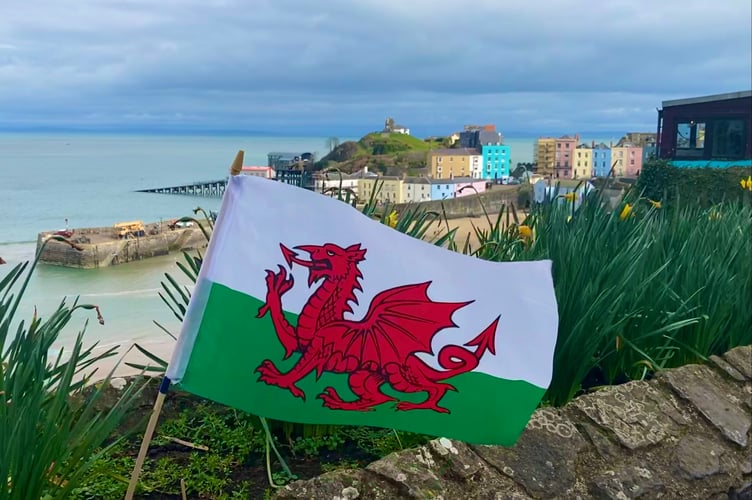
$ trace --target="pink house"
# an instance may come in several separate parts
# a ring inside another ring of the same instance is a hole
[[[643,148],[632,146],[626,148],[627,156],[627,161],[625,167],[626,177],[638,177],[643,167]]]
[[[486,190],[486,185],[487,181],[482,179],[475,179],[468,177],[462,178],[455,178],[450,181],[454,186],[454,196],[457,197],[471,195],[483,192]]]
[[[555,157],[555,173],[554,177],[559,178],[572,178],[571,174],[574,167],[574,157],[576,148],[579,142],[579,135],[575,133],[575,137],[571,137],[567,135],[562,136],[555,141],[556,146]]]

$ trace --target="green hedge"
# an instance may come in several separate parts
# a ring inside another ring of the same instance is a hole
[[[751,196],[750,191],[743,189],[740,184],[740,179],[745,179],[752,174],[752,169],[747,167],[711,168],[683,168],[671,166],[666,160],[651,160],[644,165],[636,185],[637,192],[644,192],[643,196],[655,200],[659,200],[665,203],[674,201],[678,198],[692,202],[696,202],[703,206],[710,206],[724,201],[729,202],[743,201],[749,204]]]

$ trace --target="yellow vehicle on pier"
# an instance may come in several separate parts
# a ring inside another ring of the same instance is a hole
[[[145,227],[142,221],[132,221],[130,222],[124,222],[118,223],[113,226],[117,234],[119,239],[134,237],[138,237],[145,236]]]

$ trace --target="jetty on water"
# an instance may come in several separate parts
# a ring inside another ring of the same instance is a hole
[[[227,179],[221,179],[223,180],[201,181],[189,184],[167,187],[144,189],[138,190],[135,192],[186,195],[208,197],[213,197],[222,198],[227,185]]]

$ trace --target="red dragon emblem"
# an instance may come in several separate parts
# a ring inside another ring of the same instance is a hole
[[[442,369],[436,370],[415,355],[420,352],[432,354],[431,342],[436,334],[445,329],[458,326],[452,321],[453,313],[474,301],[454,303],[433,301],[426,295],[431,282],[403,285],[380,292],[374,297],[364,318],[358,321],[344,318],[344,314],[352,312],[351,304],[359,304],[354,292],[361,291],[359,263],[365,260],[366,250],[358,244],[343,248],[334,244],[297,246],[295,250],[307,252],[311,260],[300,259],[297,252],[280,244],[283,257],[290,269],[294,263],[308,269],[308,284],[321,283],[302,309],[295,327],[283,315],[282,296],[294,287],[294,277],[280,264],[278,272],[266,270],[267,295],[265,304],[258,311],[258,319],[269,313],[287,360],[293,353],[300,353],[299,361],[287,372],[283,374],[270,359],[265,360],[254,370],[260,374],[259,381],[288,390],[295,396],[305,399],[305,393],[295,384],[315,370],[318,379],[323,372],[347,373],[350,388],[357,399],[350,401],[343,400],[333,387],[327,387],[317,396],[329,409],[365,411],[396,399],[380,390],[385,383],[403,393],[427,392],[428,396],[425,401],[418,403],[403,401],[396,403],[396,410],[426,409],[449,414],[448,409],[438,405],[446,392],[457,388],[444,381],[458,375],[473,370],[487,351],[495,355],[495,336],[500,316],[476,337],[462,346],[446,345],[438,352],[438,363]]]

